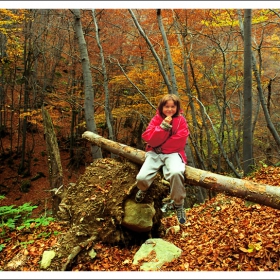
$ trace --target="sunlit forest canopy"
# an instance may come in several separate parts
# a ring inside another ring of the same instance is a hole
[[[244,114],[247,109],[244,105],[244,61],[249,58],[244,56],[244,8],[211,8],[207,9],[177,8],[158,9],[154,8],[104,8],[94,9],[90,8],[79,9],[84,44],[80,44],[75,25],[74,9],[58,8],[44,9],[0,9],[1,55],[0,125],[2,133],[18,133],[18,141],[12,141],[7,149],[13,151],[18,144],[22,146],[24,139],[20,137],[20,132],[27,123],[43,129],[41,109],[43,105],[50,113],[60,144],[71,139],[70,156],[74,156],[79,148],[82,133],[87,130],[90,121],[86,115],[88,107],[93,107],[92,117],[98,134],[137,148],[144,149],[145,145],[141,140],[141,134],[155,112],[160,97],[171,91],[179,95],[182,101],[183,111],[188,121],[191,134],[189,141],[193,161],[197,167],[217,172],[241,173],[243,168]],[[256,167],[265,164],[279,166],[279,105],[279,35],[280,9],[259,8],[252,9],[251,24],[251,48],[255,63],[252,68],[252,95],[250,100],[252,107],[253,160]],[[88,59],[91,86],[86,85],[84,61]],[[88,99],[87,92],[90,87],[92,94],[92,101]]]

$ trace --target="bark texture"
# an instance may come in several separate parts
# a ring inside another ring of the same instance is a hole
[[[57,216],[58,209],[61,199],[59,195],[62,191],[63,185],[63,174],[59,150],[57,140],[51,118],[47,110],[46,111],[42,105],[42,111],[44,127],[44,131],[47,149],[49,173],[50,187],[52,191],[52,197],[53,201],[52,204],[53,212],[54,216]]]

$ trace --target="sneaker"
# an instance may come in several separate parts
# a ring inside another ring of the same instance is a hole
[[[185,209],[182,207],[178,207],[177,209],[176,207],[177,217],[180,224],[184,224],[186,222],[186,218]]]
[[[144,197],[145,199],[146,192],[144,191],[138,190],[138,192],[137,192],[135,197],[135,201],[139,203],[139,202],[143,201]]]

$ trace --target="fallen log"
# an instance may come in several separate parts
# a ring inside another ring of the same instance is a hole
[[[241,198],[253,202],[268,206],[276,209],[280,209],[280,187],[257,183],[247,180],[230,177],[195,168],[186,165],[185,176],[186,184],[194,186],[198,186],[218,192],[222,192],[227,195]],[[89,131],[83,133],[82,137],[93,143],[101,148],[109,151],[115,154],[126,158],[137,164],[143,164],[145,157],[145,151],[140,150],[105,138],[99,135]]]

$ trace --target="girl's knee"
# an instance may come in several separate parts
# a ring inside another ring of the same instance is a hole
[[[136,177],[136,179],[139,183],[140,180],[140,182],[145,181],[146,177],[145,179],[145,176],[143,176],[140,174],[139,173]]]

